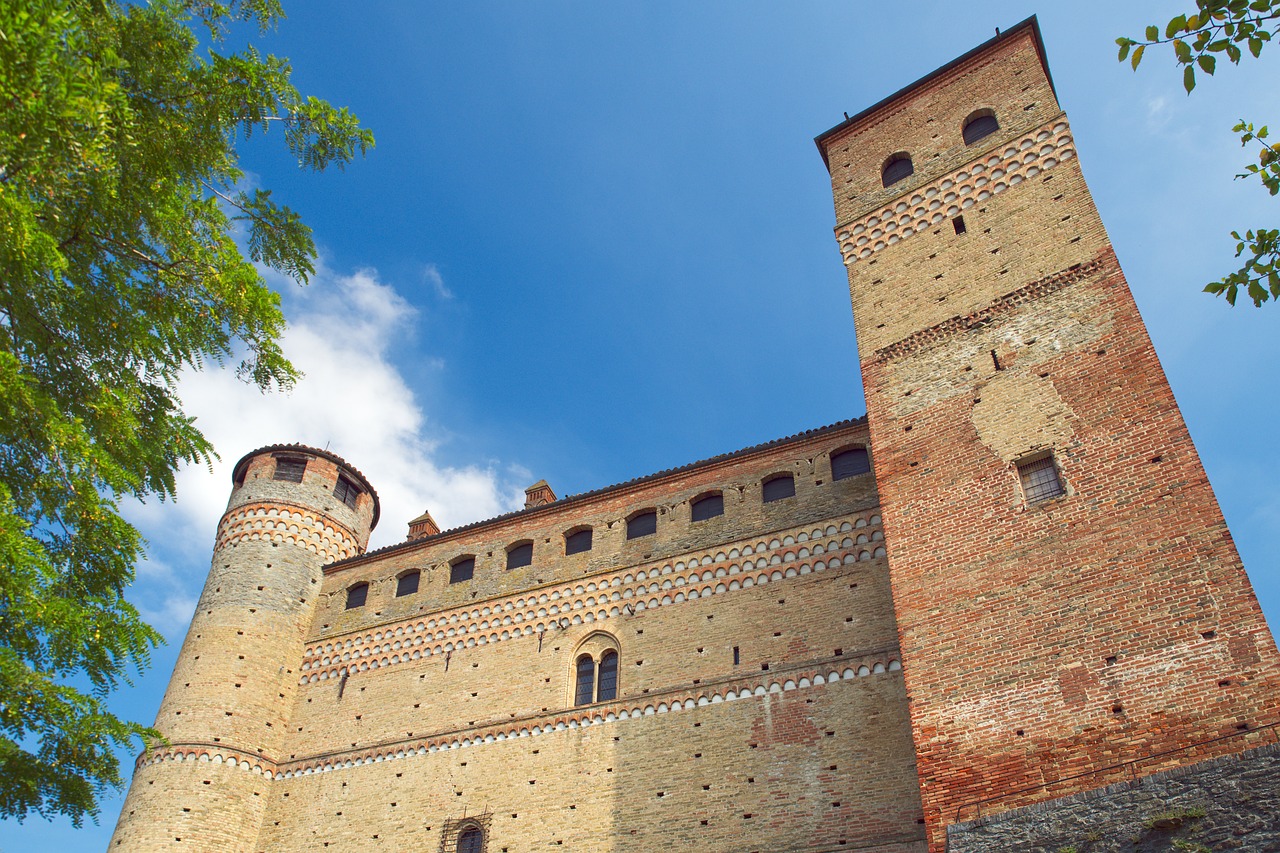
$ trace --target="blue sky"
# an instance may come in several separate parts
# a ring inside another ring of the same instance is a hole
[[[1113,40],[1182,10],[1170,2],[1082,2],[1039,8],[1027,2],[874,4],[866,3],[342,3],[297,1],[263,48],[292,58],[300,89],[350,107],[377,133],[377,149],[342,173],[302,174],[270,137],[245,146],[243,166],[313,226],[323,265],[310,289],[281,284],[292,326],[285,345],[309,377],[288,397],[264,398],[217,371],[186,379],[181,393],[223,456],[217,470],[183,472],[178,502],[129,509],[153,545],[132,597],[169,639],[150,670],[113,700],[119,712],[152,721],[204,577],[233,462],[253,447],[292,440],[329,447],[362,469],[383,496],[375,547],[403,539],[407,521],[425,509],[449,527],[516,507],[527,485],[545,477],[562,497],[864,413],[845,273],[834,240],[829,183],[812,137],[1037,11],[1060,100],[1071,120],[1083,169],[1269,620],[1280,626],[1280,450],[1273,438],[1279,388],[1274,369],[1280,309],[1229,308],[1198,290],[1232,267],[1230,229],[1276,224],[1280,206],[1259,187],[1231,180],[1247,158],[1229,132],[1237,118],[1280,121],[1279,46],[1264,61],[1224,68],[1187,98],[1170,58],[1152,53],[1136,75],[1116,62]],[[64,822],[4,823],[3,851],[105,849],[124,793],[104,799],[100,824],[75,831]]]

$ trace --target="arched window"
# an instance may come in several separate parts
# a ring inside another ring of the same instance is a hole
[[[656,511],[648,510],[636,514],[627,521],[627,531],[626,538],[629,540],[649,535],[656,533]]]
[[[981,109],[971,114],[966,120],[962,129],[963,142],[967,145],[971,145],[990,135],[999,129],[999,124],[993,112],[988,109]]]
[[[724,514],[723,494],[718,492],[701,496],[693,501],[691,507],[691,514],[693,522],[702,521]]]
[[[570,555],[590,551],[592,548],[592,528],[587,527],[582,529],[576,530],[565,534],[565,551],[566,555]]]
[[[595,676],[595,662],[589,654],[585,654],[578,658],[576,666],[576,683],[574,705],[580,705],[590,704],[593,700]],[[614,677],[614,682],[616,690],[616,656],[615,654]]]
[[[420,578],[420,570],[412,570],[401,575],[397,580],[396,596],[399,597],[414,594],[418,591]]]
[[[509,547],[507,551],[507,563],[506,568],[509,570],[531,565],[533,561],[533,545],[532,541],[526,541],[524,542],[515,544]]]
[[[867,450],[861,447],[848,449],[831,455],[832,476],[835,481],[867,473],[871,470]]]
[[[615,699],[617,694],[618,666],[618,656],[616,652],[610,651],[603,655],[599,664],[596,697],[597,702],[609,701]]]
[[[475,557],[469,556],[458,559],[451,564],[450,577],[450,583],[452,584],[470,580],[473,576],[474,572]]]
[[[882,171],[882,180],[883,186],[888,187],[910,176],[914,172],[912,161],[909,155],[904,152],[900,152],[891,156],[886,162]]]
[[[462,830],[457,837],[456,853],[482,853],[483,849],[483,832],[479,827],[472,825]]]
[[[368,583],[362,582],[354,585],[348,588],[345,609],[352,609],[363,607],[366,603],[369,585]]]
[[[767,503],[795,496],[795,488],[794,477],[788,473],[774,476],[764,482],[762,488],[762,502]]]

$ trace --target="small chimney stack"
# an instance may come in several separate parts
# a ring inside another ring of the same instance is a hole
[[[408,541],[414,541],[436,535],[440,532],[440,528],[431,516],[429,511],[424,511],[422,514],[409,522],[409,530],[407,538]]]
[[[551,488],[545,480],[541,480],[526,489],[526,500],[525,507],[526,509],[549,504],[554,502],[558,499]]]

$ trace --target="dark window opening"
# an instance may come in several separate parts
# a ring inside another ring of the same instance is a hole
[[[1063,495],[1065,491],[1052,455],[1050,454],[1019,463],[1017,467],[1027,503],[1031,504],[1040,502]]]
[[[970,116],[965,122],[962,133],[963,140],[966,145],[971,145],[992,134],[999,129],[999,124],[995,116],[989,111],[980,111]]]
[[[399,597],[414,594],[418,591],[420,578],[420,572],[416,570],[400,576],[397,581],[396,596]]]
[[[707,495],[696,499],[691,506],[692,521],[703,521],[724,514],[724,501],[721,493]]]
[[[565,539],[565,553],[568,555],[590,551],[592,548],[592,535],[593,531],[590,527],[566,534]]]
[[[345,477],[340,474],[333,490],[334,497],[346,504],[350,509],[355,509],[360,492],[360,488]]]
[[[795,496],[795,486],[794,477],[789,474],[783,474],[763,482],[763,502],[767,503]]]
[[[626,537],[628,540],[650,535],[656,533],[656,511],[650,510],[639,514],[628,520]]]
[[[576,684],[574,705],[581,705],[592,703],[595,677],[595,662],[589,655],[584,655],[578,659],[576,667]],[[616,675],[616,663],[615,665],[615,677]]]
[[[532,542],[525,542],[510,547],[507,551],[507,564],[506,566],[508,570],[532,565],[533,557],[533,546]]]
[[[367,600],[368,589],[369,587],[368,583],[359,583],[348,588],[345,609],[352,609],[363,607]]]
[[[598,675],[598,684],[596,698],[597,703],[615,699],[617,694],[618,656],[615,652],[610,651],[605,653],[600,661]]]
[[[472,826],[464,830],[458,835],[456,847],[456,853],[482,853],[483,849],[483,833],[478,827]]]
[[[871,470],[868,453],[865,448],[853,448],[832,455],[831,459],[833,480],[839,480],[867,473]]]
[[[308,461],[302,458],[281,457],[276,459],[276,466],[273,476],[273,480],[298,483],[302,482],[304,472]]]
[[[882,180],[883,186],[888,187],[900,181],[914,173],[913,164],[909,155],[903,153],[892,156],[886,163],[882,172]]]
[[[474,557],[468,557],[459,560],[451,564],[450,579],[451,584],[470,580],[473,577],[475,561]]]
[[[963,216],[956,216],[952,221],[954,231],[957,235],[966,233],[967,229],[964,221]]]

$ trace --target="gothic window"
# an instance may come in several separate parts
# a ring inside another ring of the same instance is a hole
[[[277,457],[273,479],[279,481],[301,483],[307,462],[305,458],[289,457]]]
[[[369,585],[368,583],[362,582],[354,585],[348,588],[345,609],[352,609],[363,607],[366,603]]]
[[[795,486],[794,477],[790,474],[779,474],[765,481],[762,488],[762,502],[767,503],[795,496]]]
[[[582,529],[576,530],[565,534],[565,551],[566,555],[570,555],[592,550],[592,528],[588,527]]]
[[[450,583],[453,584],[473,579],[475,558],[468,556],[457,560],[451,564],[450,571]]]
[[[420,578],[420,570],[412,570],[401,575],[397,580],[396,596],[399,597],[414,594],[418,591]]]
[[[602,657],[599,664],[596,697],[597,702],[609,701],[615,699],[617,694],[618,668],[618,656],[616,652],[608,651]]]
[[[507,559],[506,568],[509,570],[531,565],[533,560],[533,544],[531,540],[511,545],[507,550]]]
[[[702,521],[724,514],[723,494],[718,492],[701,496],[693,501],[691,507],[691,514],[693,522]]]
[[[1017,468],[1027,504],[1039,503],[1062,495],[1065,491],[1052,454],[1042,454],[1018,463]]]
[[[575,706],[589,704],[593,701],[593,696],[595,677],[595,662],[589,654],[584,654],[577,659],[576,669]],[[614,670],[615,674],[614,679],[616,690],[616,663]]]
[[[999,124],[993,112],[988,109],[983,109],[975,112],[967,118],[962,130],[963,141],[967,145],[971,145],[990,135],[999,129]]]
[[[360,492],[359,487],[354,484],[343,475],[339,475],[333,491],[335,498],[341,501],[352,509],[355,509]]]
[[[627,522],[627,529],[626,538],[629,540],[646,536],[656,533],[656,510],[647,510],[632,516]]]
[[[882,171],[882,180],[883,186],[888,187],[910,176],[914,172],[912,160],[904,151],[891,156],[886,162]]]
[[[866,448],[851,448],[831,455],[832,476],[835,481],[867,473],[871,470],[868,454]]]
[[[457,838],[456,849],[456,853],[482,853],[484,839],[482,830],[478,827],[474,826],[469,826],[460,833]]]

